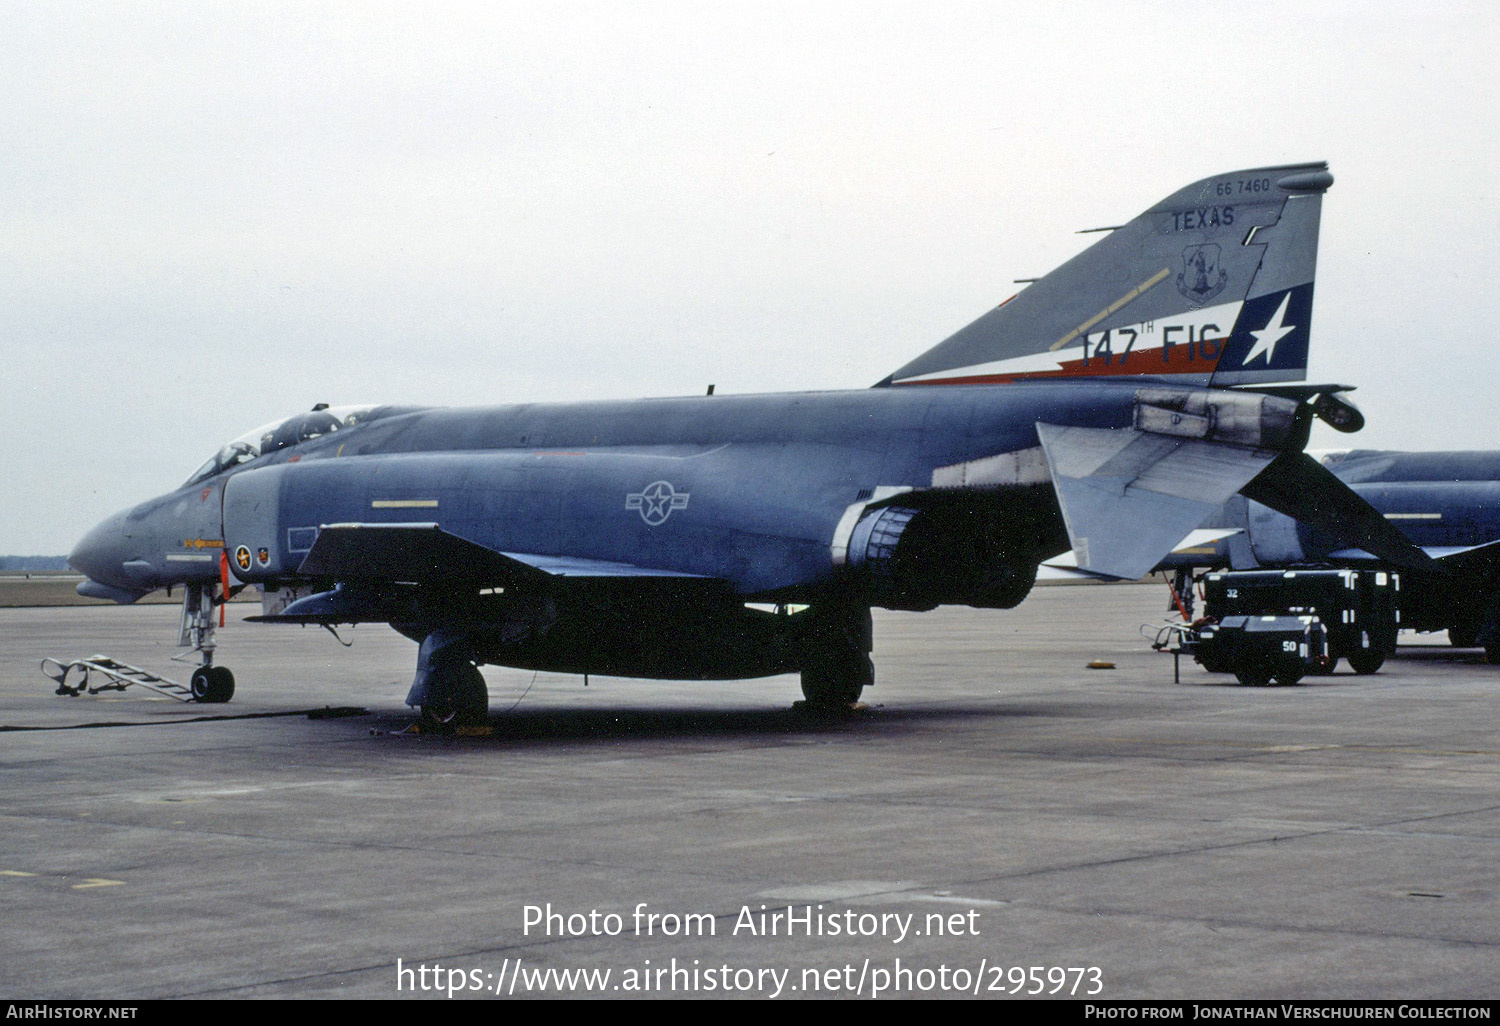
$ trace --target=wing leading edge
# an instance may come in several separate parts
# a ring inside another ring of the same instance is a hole
[[[566,589],[608,590],[643,585],[653,592],[665,588],[696,593],[721,590],[724,582],[695,574],[580,557],[496,551],[446,531],[435,523],[353,523],[323,526],[297,573],[303,578],[337,580],[336,588],[297,599],[279,613],[249,618],[260,622],[323,623],[396,620],[404,606],[390,598],[389,587],[407,585],[440,587],[445,590],[492,588],[537,593]]]
[[[580,557],[495,551],[446,531],[435,523],[365,523],[326,525],[320,529],[316,541],[298,570],[300,576],[416,583],[463,581],[500,586],[543,583],[550,578],[672,578],[708,580],[701,575]]]

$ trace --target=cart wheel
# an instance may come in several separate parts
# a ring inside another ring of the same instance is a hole
[[[1262,664],[1243,664],[1233,668],[1236,677],[1242,685],[1263,687],[1269,685],[1271,674]]]

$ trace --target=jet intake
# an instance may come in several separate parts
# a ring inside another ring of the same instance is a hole
[[[1133,426],[1138,430],[1155,434],[1217,442],[1280,452],[1301,450],[1306,441],[1310,425],[1309,413],[1296,401],[1266,394],[1225,390],[1185,390],[1165,388],[1144,388],[1137,391]]]
[[[848,565],[861,575],[871,604],[893,609],[923,611],[944,604],[962,604],[982,608],[1011,608],[1024,599],[1034,583],[1040,554],[1036,528],[1029,516],[1008,515],[995,503],[980,501],[964,502],[934,502],[918,506],[888,506],[867,512],[855,526],[848,545]]]

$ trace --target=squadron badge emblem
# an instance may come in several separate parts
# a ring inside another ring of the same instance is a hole
[[[1220,293],[1227,283],[1227,271],[1220,266],[1220,247],[1216,244],[1205,244],[1187,247],[1183,253],[1183,272],[1176,277],[1177,288],[1190,301],[1200,304],[1206,303]]]

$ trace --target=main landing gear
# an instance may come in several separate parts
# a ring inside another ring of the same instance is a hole
[[[815,608],[812,612],[813,618],[807,629],[804,660],[801,671],[801,688],[808,708],[821,711],[846,710],[858,701],[864,688],[873,684],[874,670],[870,654],[873,636],[872,616],[868,608],[838,608],[820,611]]]
[[[422,724],[430,727],[447,728],[484,724],[488,715],[488,694],[484,679],[473,658],[471,649],[464,636],[443,630],[429,633],[421,644],[414,681],[406,699],[406,705],[418,707]]]
[[[1500,594],[1494,594],[1478,613],[1472,612],[1461,621],[1448,627],[1449,640],[1455,647],[1465,648],[1477,646],[1484,648],[1487,663],[1500,665]]]
[[[228,703],[234,694],[235,682],[233,674],[225,667],[212,665],[215,648],[215,611],[228,597],[220,598],[217,583],[193,583],[185,585],[178,647],[192,650],[172,658],[189,663],[196,653],[201,662],[190,678],[189,687],[193,700],[205,703]]]

